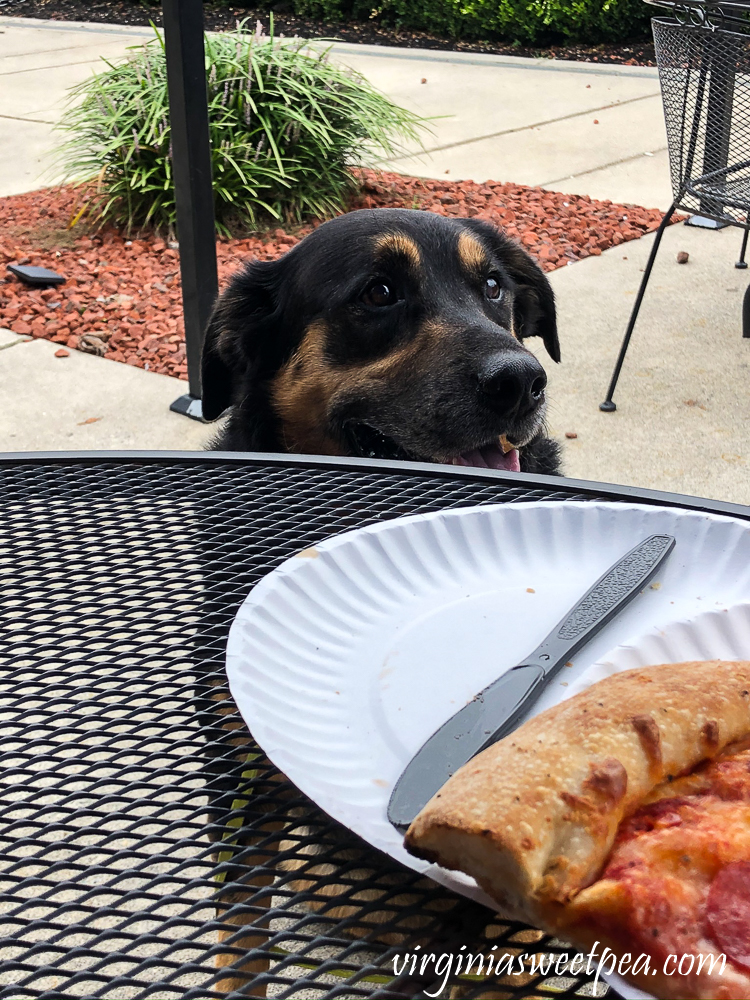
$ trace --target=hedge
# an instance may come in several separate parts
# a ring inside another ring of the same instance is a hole
[[[561,41],[589,43],[616,42],[647,35],[653,10],[642,0],[370,0],[292,0],[295,14],[335,21],[365,20],[373,19],[384,25],[405,29],[424,31],[453,38],[490,40],[500,38],[526,44],[542,44]]]

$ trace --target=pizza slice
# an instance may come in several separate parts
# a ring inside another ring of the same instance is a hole
[[[663,998],[750,998],[750,662],[711,661],[664,665],[616,674],[534,718],[462,767],[421,811],[407,832],[405,844],[413,854],[471,875],[506,912],[590,950],[595,944],[631,961],[621,971],[640,988]],[[649,956],[649,963],[634,964],[638,956]]]

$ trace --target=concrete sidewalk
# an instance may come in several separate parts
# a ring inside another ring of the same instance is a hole
[[[677,224],[666,231],[615,395],[618,411],[604,414],[597,407],[605,396],[615,359],[653,240],[653,234],[552,273],[551,278],[558,302],[563,362],[558,366],[545,362],[549,376],[550,428],[564,442],[564,470],[571,476],[662,489],[750,504],[750,392],[750,341],[741,337],[741,308],[748,272],[735,270],[740,234],[734,229],[713,232]],[[690,253],[687,265],[675,262],[678,251]],[[578,434],[576,439],[564,438],[567,431]]]
[[[657,71],[652,68],[608,66],[548,60],[333,43],[334,58],[361,73],[397,103],[431,119],[432,134],[425,137],[426,154],[416,155],[418,147],[388,164],[401,172],[456,179],[505,180],[655,207],[666,207],[671,199],[665,135]],[[14,140],[0,148],[0,196],[33,189],[58,180],[51,161],[44,157],[54,137],[50,128],[61,116],[67,89],[102,67],[101,60],[125,56],[127,49],[153,38],[152,29],[0,17],[0,121]]]
[[[551,279],[559,303],[563,364],[557,369],[549,360],[552,431],[579,435],[564,441],[566,472],[584,478],[652,487],[750,503],[750,446],[748,442],[750,341],[740,338],[740,306],[747,279],[733,268],[741,236],[735,229],[717,233],[677,226],[667,232],[617,394],[618,413],[602,414],[599,409],[653,235],[552,273]],[[457,53],[336,44],[333,57],[361,72],[396,102],[435,119],[423,154],[412,148],[386,166],[403,172],[444,178],[511,181],[664,209],[672,199],[657,70]],[[0,449],[138,447],[195,448],[210,437],[211,430],[168,412],[167,404],[185,390],[185,383],[86,355],[57,359],[43,342],[21,343],[0,350],[0,384],[10,393],[2,412],[18,414],[0,436]],[[151,36],[150,29],[35,21],[0,17],[0,123],[7,140],[0,144],[0,196],[33,189],[56,178],[42,172],[66,89],[100,67],[99,57],[115,58]],[[690,264],[676,265],[676,251],[689,250]]]
[[[667,207],[671,201],[665,131],[657,69],[640,67],[608,66],[540,59],[340,45],[335,47],[336,58],[360,72],[397,103],[431,119],[432,135],[424,138],[425,153],[395,157],[388,164],[400,172],[439,178],[509,181],[652,207]]]
[[[44,340],[21,337],[0,328],[0,397],[3,401],[0,423],[0,451],[51,451],[55,450],[148,449],[199,450],[205,446],[209,434],[207,426],[170,411],[169,405],[187,390],[185,382],[78,351],[69,351],[67,357],[57,357],[60,346]]]

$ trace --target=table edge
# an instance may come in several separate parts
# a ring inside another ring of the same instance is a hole
[[[645,488],[558,476],[481,469],[407,461],[257,452],[146,450],[106,450],[90,451],[0,452],[0,467],[15,464],[96,464],[116,461],[137,463],[200,464],[272,465],[316,469],[339,469],[347,471],[373,471],[485,482],[496,482],[507,486],[520,485],[551,490],[587,493],[598,498],[607,497],[620,501],[682,507],[687,509],[750,519],[750,505]]]

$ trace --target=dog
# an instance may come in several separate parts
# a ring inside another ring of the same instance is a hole
[[[544,423],[546,374],[538,359],[523,345],[526,338],[539,336],[553,361],[560,360],[553,291],[541,269],[521,247],[487,222],[406,209],[364,209],[333,218],[318,227],[281,258],[270,262],[250,262],[232,281],[216,304],[207,328],[202,357],[203,417],[210,422],[229,409],[227,422],[210,447],[219,450],[278,452],[398,459],[547,474],[559,474],[559,445],[547,436]]]
[[[490,224],[474,219],[447,218],[419,210],[382,209],[355,211],[322,224],[280,259],[251,263],[235,276],[217,303],[206,331],[202,360],[203,418],[213,421],[229,410],[226,422],[210,446],[216,450],[283,452],[408,460],[547,474],[559,473],[559,449],[545,431],[546,376],[541,363],[523,344],[528,337],[539,336],[554,362],[560,360],[553,291],[542,271],[523,249]],[[320,859],[321,850],[302,816],[277,832],[280,859],[275,876],[251,874],[253,836],[249,834],[242,855],[248,867],[248,885],[222,898],[219,943],[226,946],[216,957],[220,992],[247,992],[254,977],[269,971],[269,957],[242,960],[242,953],[267,948],[268,931],[247,902],[272,881],[278,893],[299,894],[304,908],[344,927],[342,933],[396,946],[422,926],[422,915],[406,916],[395,931],[378,930],[393,914],[393,905],[380,889],[357,889],[362,877],[359,849],[341,845],[341,873]],[[265,840],[260,857],[266,860],[270,846]]]

